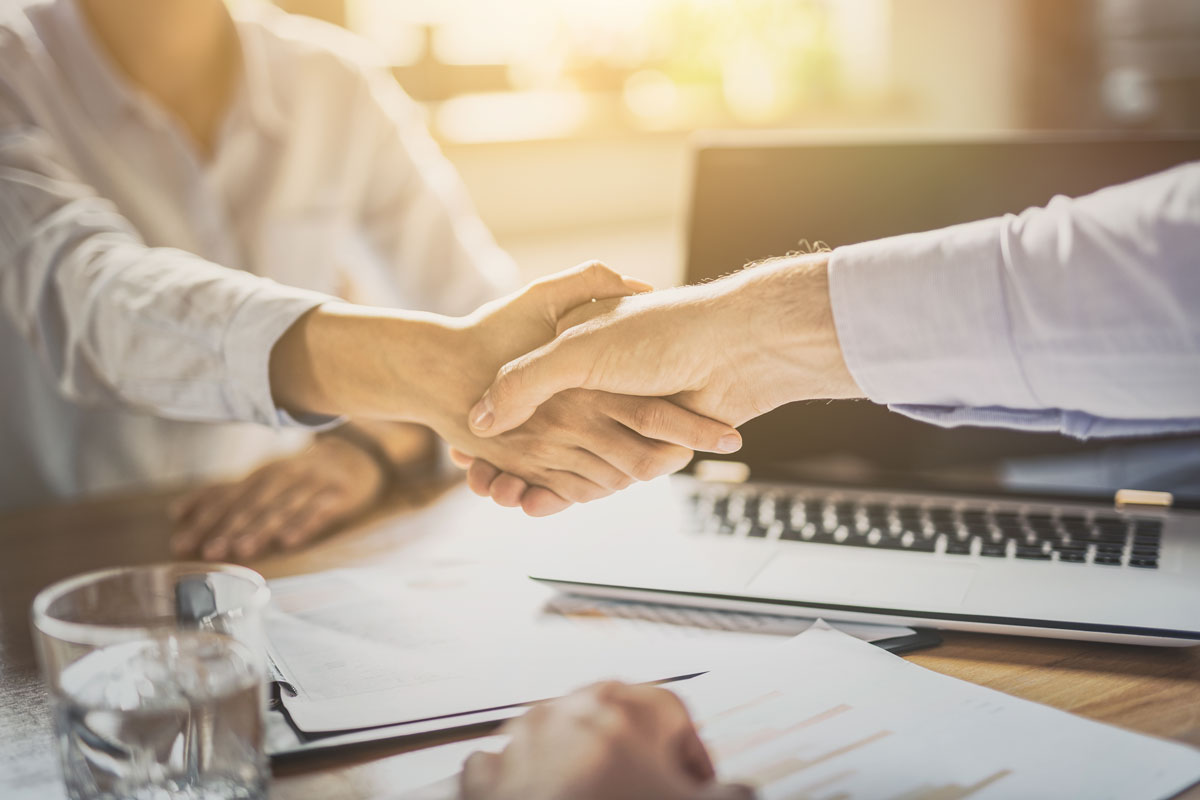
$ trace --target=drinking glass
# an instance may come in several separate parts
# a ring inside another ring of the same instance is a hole
[[[46,588],[33,600],[32,619],[38,657],[50,694],[55,733],[68,795],[73,800],[131,798],[137,800],[255,800],[266,797],[269,772],[263,746],[266,693],[263,613],[270,594],[262,577],[250,569],[229,565],[181,563],[104,570],[73,577]]]

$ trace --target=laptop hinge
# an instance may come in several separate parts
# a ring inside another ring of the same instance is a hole
[[[1121,489],[1114,494],[1114,503],[1116,507],[1139,507],[1170,508],[1174,502],[1174,496],[1169,492],[1128,489]]]

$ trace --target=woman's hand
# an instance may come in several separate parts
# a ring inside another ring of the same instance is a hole
[[[310,448],[298,454],[269,462],[240,480],[203,487],[186,495],[170,509],[176,527],[171,540],[172,551],[179,556],[197,555],[212,560],[252,558],[273,547],[293,549],[362,513],[375,503],[385,483],[385,469],[374,456],[349,441],[333,436],[318,437]]]
[[[665,689],[608,682],[598,684],[554,702],[538,705],[504,729],[512,738],[502,754],[476,753],[467,760],[461,778],[461,800],[648,800],[751,799],[754,793],[743,787],[716,785],[714,767],[681,700]]]

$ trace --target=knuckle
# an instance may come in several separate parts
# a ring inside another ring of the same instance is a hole
[[[626,688],[624,684],[618,681],[612,680],[598,682],[589,687],[587,691],[591,696],[594,701],[600,704],[608,704],[618,702],[622,697]]]
[[[581,273],[585,278],[599,282],[616,274],[605,264],[601,261],[597,260],[591,260],[581,264]]]
[[[659,445],[657,457],[661,466],[661,474],[674,473],[686,466],[694,456],[694,452],[687,448],[676,445]]]
[[[584,498],[582,502],[591,502],[611,496],[616,490],[614,489],[598,485],[587,487],[584,491]]]
[[[631,476],[639,481],[650,481],[662,474],[662,464],[659,454],[653,449],[647,449],[636,457],[632,465]]]

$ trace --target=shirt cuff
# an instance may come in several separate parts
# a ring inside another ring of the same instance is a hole
[[[917,420],[948,428],[963,426],[977,426],[994,427],[1033,432],[1050,432],[1059,433],[1079,439],[1159,436],[1200,432],[1200,419],[1179,418],[1169,419],[1111,419],[1098,417],[1083,412],[1052,409],[1028,410],[988,407],[978,408],[961,408],[933,406],[892,405],[891,410]]]
[[[1041,409],[1023,373],[1012,342],[1003,277],[1002,232],[1004,219],[998,218],[927,232],[900,236],[838,248],[830,257],[829,274],[830,297],[837,334],[846,364],[866,396],[877,403],[959,407],[964,406]]]
[[[263,285],[253,291],[237,308],[227,328],[222,346],[226,368],[226,400],[234,418],[265,424],[274,428],[301,427],[323,429],[340,424],[341,417],[316,414],[293,415],[277,407],[271,393],[269,373],[270,356],[277,341],[300,317],[323,303],[337,300],[328,295],[283,285],[264,279]]]

